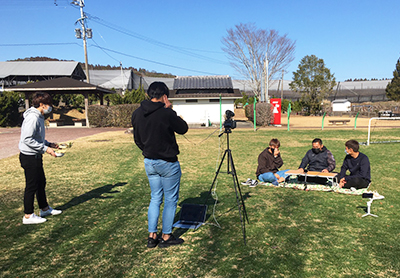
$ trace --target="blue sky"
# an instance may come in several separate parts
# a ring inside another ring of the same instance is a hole
[[[324,60],[326,65],[335,76],[337,81],[343,81],[350,78],[391,78],[397,60],[400,56],[400,36],[398,28],[400,5],[398,0],[349,0],[326,1],[316,0],[290,0],[284,1],[254,0],[204,0],[200,1],[182,0],[147,1],[124,0],[115,1],[95,0],[85,0],[85,11],[89,16],[87,23],[88,27],[93,29],[93,39],[88,41],[88,55],[90,64],[116,65],[130,66],[183,76],[190,75],[210,75],[214,74],[229,75],[236,79],[242,79],[229,64],[229,60],[222,50],[221,38],[226,35],[226,30],[240,23],[254,23],[260,29],[274,29],[296,41],[295,59],[288,68],[284,79],[291,80],[293,71],[297,70],[299,62],[304,56],[313,54]],[[83,41],[75,38],[74,29],[80,27],[74,23],[80,16],[79,8],[69,4],[72,0],[0,0],[1,14],[0,61],[37,56],[44,56],[67,60],[84,61]]]

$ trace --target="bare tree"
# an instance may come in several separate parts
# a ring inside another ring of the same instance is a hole
[[[223,51],[228,54],[233,68],[246,79],[250,80],[254,94],[259,97],[261,92],[263,76],[266,76],[265,68],[266,58],[268,58],[268,80],[272,80],[278,72],[279,74],[288,67],[290,63],[294,60],[295,42],[288,38],[287,35],[280,36],[276,30],[272,30],[258,29],[253,23],[243,24],[242,23],[227,31],[227,36],[222,38],[222,43],[224,44]]]

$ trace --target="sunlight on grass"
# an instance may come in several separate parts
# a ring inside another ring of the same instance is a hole
[[[400,209],[400,192],[398,175],[399,162],[400,144],[362,146],[361,151],[368,155],[371,161],[372,189],[384,195],[385,199],[373,202],[372,209],[379,217],[361,217],[365,212],[366,200],[358,196],[342,195],[330,192],[305,191],[259,186],[252,188],[241,186],[250,223],[246,225],[247,246],[243,245],[243,238],[232,177],[226,174],[226,164],[222,165],[217,181],[218,202],[216,206],[215,216],[222,228],[214,227],[213,210],[215,197],[211,196],[208,201],[207,224],[195,231],[178,229],[174,233],[186,240],[183,245],[165,249],[146,249],[147,211],[150,192],[140,150],[134,144],[132,136],[119,131],[104,133],[75,140],[64,156],[57,159],[44,154],[44,167],[47,179],[47,193],[50,204],[63,210],[63,214],[49,217],[47,222],[41,225],[22,225],[24,177],[17,155],[0,160],[0,241],[0,277],[254,277],[400,277],[398,260],[400,228],[397,213]],[[313,138],[320,137],[335,156],[338,172],[344,157],[344,142],[349,139],[366,141],[366,130],[303,130],[287,131],[270,129],[250,130],[235,129],[230,136],[230,145],[239,181],[255,177],[258,156],[272,137],[281,140],[281,150],[284,163],[283,169],[296,169],[305,153],[309,149]],[[176,135],[181,153],[179,157],[183,171],[179,203],[204,203],[223,153],[227,146],[226,135],[218,137],[218,131],[211,129],[192,129],[184,136]],[[400,140],[400,129],[375,130],[376,137]]]

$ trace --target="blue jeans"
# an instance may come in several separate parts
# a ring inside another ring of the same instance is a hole
[[[173,162],[169,162],[159,159],[151,159],[145,158],[144,163],[151,190],[151,198],[148,210],[148,229],[149,233],[157,233],[157,227],[160,211],[160,207],[163,201],[163,197],[165,198],[164,203],[164,208],[162,218],[162,230],[163,234],[171,234],[173,222],[175,215],[179,194],[181,171],[179,161]]]
[[[279,184],[278,183],[278,181],[274,174],[275,173],[269,172],[258,175],[258,179],[262,182],[269,182],[274,184],[275,185]],[[284,174],[290,169],[286,169],[288,170],[283,170],[276,172],[277,175],[281,177],[285,178],[289,175]]]

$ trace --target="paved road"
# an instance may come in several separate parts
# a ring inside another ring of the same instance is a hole
[[[104,132],[112,131],[127,130],[124,128],[106,128],[66,127],[58,127],[56,128],[50,128],[46,129],[46,140],[50,142],[64,142],[77,139],[78,138],[92,135]],[[0,159],[12,156],[18,154],[19,152],[18,144],[20,139],[20,128],[0,128]]]

